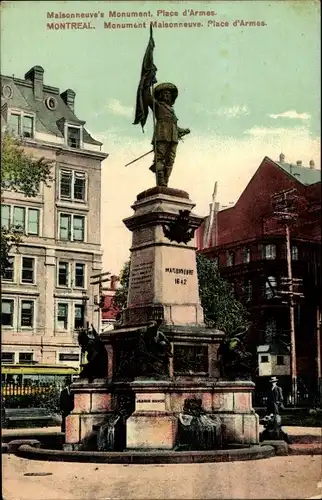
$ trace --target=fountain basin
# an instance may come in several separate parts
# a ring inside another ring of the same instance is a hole
[[[162,450],[111,452],[79,451],[72,451],[41,449],[26,444],[21,446],[15,451],[16,455],[25,458],[35,460],[74,462],[108,463],[111,464],[140,464],[201,463],[238,461],[253,460],[272,457],[276,454],[273,446],[267,445],[257,445],[235,449],[200,451],[182,451]]]

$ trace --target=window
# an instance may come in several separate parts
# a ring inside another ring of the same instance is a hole
[[[59,356],[59,361],[79,361],[79,354],[75,353],[60,353]]]
[[[2,304],[1,315],[1,325],[4,326],[8,326],[12,327],[13,326],[14,306],[14,301],[11,299],[2,299],[1,304]]]
[[[22,257],[22,271],[21,282],[24,283],[34,283],[34,264],[35,260],[34,258],[26,257]]]
[[[268,363],[269,361],[269,356],[267,355],[261,355],[260,358],[261,363]]]
[[[60,214],[60,224],[59,228],[60,232],[59,236],[60,240],[70,240],[71,238],[71,227],[72,215]]]
[[[81,263],[76,263],[75,266],[75,287],[84,288],[85,276],[85,265]]]
[[[84,217],[82,216],[73,216],[73,241],[84,241]]]
[[[58,265],[58,286],[68,286],[69,284],[69,263],[60,261]]]
[[[32,138],[33,136],[33,117],[27,116],[23,116],[22,119],[22,135],[23,137]]]
[[[70,170],[61,170],[60,175],[60,197],[64,199],[74,200],[81,201],[85,201],[85,197],[86,177],[84,172],[78,172]]]
[[[3,363],[10,364],[14,364],[14,353],[10,352],[2,352],[1,355],[1,362]]]
[[[34,311],[34,302],[32,301],[26,300],[22,300],[21,303],[21,314],[20,323],[21,327],[26,327],[30,328],[33,327]]]
[[[85,216],[80,216],[68,214],[60,214],[59,239],[69,241],[84,241],[85,223]]]
[[[85,309],[83,304],[75,304],[74,309],[74,328],[75,330],[81,328],[85,327],[84,326],[85,314],[84,316]]]
[[[266,281],[265,284],[265,289],[264,294],[266,299],[271,299],[275,297],[276,296],[277,286],[277,281],[275,277],[271,276],[269,276]]]
[[[67,127],[67,145],[72,148],[80,148],[80,132],[81,132],[80,128],[72,127]]]
[[[60,197],[63,198],[71,198],[72,196],[72,188],[71,190],[72,184],[72,172],[70,171],[61,171],[60,174]]]
[[[250,249],[248,248],[244,248],[243,255],[243,262],[245,263],[249,263],[250,261]]]
[[[33,209],[29,208],[28,211],[28,217],[27,221],[28,227],[27,231],[29,235],[38,235],[39,233],[39,210],[37,209]]]
[[[275,340],[276,336],[276,319],[274,318],[270,318],[266,320],[265,325],[265,342],[266,344],[270,344]]]
[[[1,225],[6,228],[13,226],[15,230],[26,234],[35,235],[39,235],[39,228],[40,210],[35,208],[22,207],[20,206],[3,205],[1,208]]]
[[[276,245],[272,244],[264,244],[262,250],[262,258],[269,260],[275,259],[276,257]]]
[[[1,208],[1,226],[7,229],[9,228],[10,224],[10,206],[8,205],[2,205]]]
[[[67,330],[68,328],[68,304],[66,303],[58,303],[57,318],[57,328],[60,330]]]
[[[17,114],[10,113],[8,120],[8,132],[16,136],[20,135],[20,116],[21,115]]]
[[[299,256],[298,247],[294,245],[292,245],[291,250],[291,256],[292,260],[298,260]]]
[[[284,356],[282,355],[277,355],[277,359],[276,364],[279,365],[284,365]]]
[[[85,173],[75,172],[74,175],[74,199],[79,200],[85,200]]]
[[[13,207],[13,224],[14,228],[18,231],[25,232],[25,208],[21,207]]]
[[[32,363],[33,361],[33,353],[19,353],[19,363],[21,364],[25,364]]]
[[[34,117],[23,113],[22,111],[18,113],[10,113],[8,120],[8,129],[9,133],[17,136],[21,136],[27,138],[32,138],[34,135]]]
[[[3,281],[9,281],[13,282],[14,280],[14,257],[8,257],[7,262],[7,266],[4,268],[2,277]]]
[[[234,264],[234,252],[230,251],[226,253],[226,265],[229,266],[233,266]]]

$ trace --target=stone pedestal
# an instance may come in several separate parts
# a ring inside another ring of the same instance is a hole
[[[208,413],[218,415],[222,423],[223,442],[227,444],[254,445],[259,443],[259,419],[252,407],[252,392],[255,386],[253,382],[244,381],[228,382],[230,381],[198,380],[164,381],[138,380],[131,383],[131,388],[135,394],[135,410],[127,422],[127,448],[132,449],[173,449],[176,444],[178,425],[178,416],[182,411],[186,399],[196,398],[201,400],[203,409]]]
[[[66,418],[65,439],[64,449],[68,450],[73,449],[78,450],[88,442],[93,437],[93,426],[103,421],[106,414],[112,412],[115,408],[115,403],[114,398],[111,392],[107,387],[107,383],[105,379],[97,379],[90,383],[86,380],[80,380],[73,383],[71,389],[74,396],[74,408],[70,415]]]
[[[156,187],[139,194],[133,206],[134,214],[123,221],[132,232],[131,260],[128,302],[117,328],[101,335],[109,356],[107,380],[90,383],[73,384],[72,389],[75,395],[75,408],[66,423],[66,447],[76,449],[89,438],[94,426],[103,421],[104,414],[119,410],[125,401],[126,429],[126,448],[131,450],[174,449],[176,445],[179,416],[187,399],[201,399],[203,409],[210,414],[216,414],[221,418],[223,439],[228,444],[257,444],[259,440],[258,417],[252,408],[251,394],[254,388],[253,382],[238,382],[220,381],[217,364],[217,350],[224,336],[222,331],[205,327],[199,296],[195,249],[193,234],[203,219],[192,213],[194,205],[186,192],[162,187]],[[159,331],[153,330],[153,323],[159,323]]]
[[[203,325],[203,313],[199,299],[194,239],[186,242],[182,240],[184,229],[179,227],[174,231],[176,240],[171,240],[166,236],[167,230],[177,223],[180,212],[186,211],[189,215],[189,230],[194,230],[201,224],[202,218],[190,213],[195,204],[189,199],[188,194],[182,191],[157,187],[140,194],[132,207],[135,213],[130,217],[124,220],[125,225],[133,232],[131,252],[131,264],[128,302],[127,309],[123,312],[122,323],[123,327],[145,324],[154,319],[162,319],[164,325]]]
[[[131,387],[135,394],[135,412],[127,419],[127,430],[126,445],[127,449],[166,449],[170,450],[174,448],[177,434],[178,420],[174,412],[167,411],[168,404],[167,403],[166,392],[169,387],[169,382],[163,381],[156,381],[142,380],[131,383]]]

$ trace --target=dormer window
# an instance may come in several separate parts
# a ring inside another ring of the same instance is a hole
[[[67,129],[67,145],[72,148],[80,148],[81,142],[81,129],[79,128],[68,126]]]
[[[10,112],[8,119],[8,132],[16,136],[20,136],[24,138],[34,138],[34,116],[27,114],[23,112],[13,111],[15,112]]]

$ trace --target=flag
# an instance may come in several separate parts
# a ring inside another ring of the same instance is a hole
[[[157,69],[153,61],[153,52],[155,45],[153,37],[152,24],[150,24],[150,36],[149,40],[143,60],[142,65],[141,72],[141,76],[137,91],[136,104],[135,118],[133,124],[135,125],[140,123],[143,131],[143,129],[147,119],[149,110],[148,109],[148,105],[144,98],[143,93],[145,84],[151,86],[157,83],[156,77],[156,73]],[[149,81],[147,82],[146,77],[145,79],[147,73],[150,73]]]

